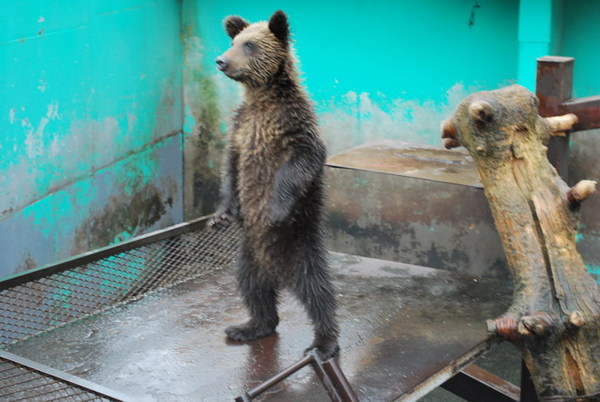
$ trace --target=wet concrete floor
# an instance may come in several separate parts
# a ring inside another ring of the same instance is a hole
[[[165,401],[229,401],[298,360],[312,339],[311,325],[299,304],[289,295],[283,296],[280,311],[281,322],[276,335],[246,344],[227,341],[223,331],[227,326],[245,321],[247,317],[236,291],[233,268],[213,272],[166,290],[153,293],[138,300],[12,346],[8,351],[129,395],[132,400]],[[342,332],[340,365],[362,401],[388,401],[433,386],[439,373],[448,373],[456,369],[455,364],[466,356],[486,349],[485,320],[499,315],[505,311],[511,299],[511,285],[506,281],[470,277],[451,272],[341,254],[331,254],[331,264],[339,299],[339,318]],[[281,401],[325,401],[329,398],[312,370],[308,366],[264,394],[258,400]]]

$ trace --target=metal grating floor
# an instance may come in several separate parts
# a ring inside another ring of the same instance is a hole
[[[95,391],[97,385],[35,363],[23,364],[20,357],[1,350],[10,346],[129,301],[134,300],[153,291],[166,288],[227,266],[236,258],[239,230],[235,225],[219,230],[205,229],[206,218],[190,224],[185,224],[175,230],[166,230],[126,244],[107,248],[103,252],[90,254],[32,273],[0,282],[0,379],[0,400],[19,401],[119,401],[119,397],[111,397]],[[190,231],[198,226],[203,230]]]
[[[137,298],[154,290],[165,288],[230,264],[236,258],[239,228],[233,225],[225,229],[217,230],[206,229],[182,234],[120,252],[79,266],[76,261],[71,268],[31,281],[4,288],[0,281],[0,348],[29,338],[114,306]]]
[[[7,401],[64,401],[68,402],[93,401],[111,401],[115,400],[73,383],[23,365],[4,357],[0,357],[0,400]]]
[[[222,329],[248,317],[237,296],[232,264],[237,255],[240,228],[233,226],[217,230],[207,229],[205,219],[187,223],[4,280],[0,284],[0,400],[110,400],[231,400],[295,362],[312,337],[312,329],[301,306],[295,306],[290,295],[285,295],[280,310],[282,323],[275,335],[246,344],[227,342]],[[366,400],[394,400],[403,395],[423,395],[489,348],[491,342],[481,322],[504,311],[510,300],[510,286],[493,279],[473,279],[456,273],[394,262],[333,253],[330,262],[340,302],[338,314],[342,329],[340,366],[360,398]],[[326,400],[326,393],[313,373],[303,373],[285,381],[263,395],[261,400],[286,401]]]

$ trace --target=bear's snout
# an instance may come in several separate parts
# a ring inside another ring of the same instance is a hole
[[[216,63],[220,71],[224,71],[227,69],[228,65],[228,64],[225,58],[221,56],[220,56],[216,59]]]

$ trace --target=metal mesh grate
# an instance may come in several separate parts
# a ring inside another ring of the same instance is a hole
[[[204,229],[151,243],[32,281],[26,282],[0,291],[0,348],[93,314],[120,303],[131,300],[151,291],[167,287],[228,265],[235,259],[240,228],[234,224],[219,230]]]
[[[60,379],[9,360],[0,356],[0,400],[5,401],[107,401],[113,400],[72,383]]]

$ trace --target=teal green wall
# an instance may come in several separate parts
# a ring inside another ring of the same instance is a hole
[[[182,0],[182,22],[185,118],[185,215],[187,219],[213,211],[218,197],[218,173],[228,125],[234,108],[240,101],[240,86],[217,71],[214,60],[230,46],[230,40],[223,30],[222,22],[226,16],[236,14],[252,21],[267,20],[276,9],[283,9],[288,15],[304,81],[317,109],[321,128],[330,154],[370,141],[382,139],[393,139],[422,144],[439,145],[439,126],[465,96],[475,91],[498,88],[515,82],[517,75],[518,39],[518,0],[457,0],[450,3],[444,0],[398,1],[297,2],[293,1],[214,1]]]
[[[562,12],[563,0],[521,0],[519,3],[519,21],[518,34],[519,46],[518,69],[518,83],[524,86],[530,90],[535,92],[536,76],[536,59],[543,56],[550,55],[557,55],[560,50],[560,44],[562,29]]]
[[[182,118],[179,25],[179,3],[175,1],[125,0],[115,1],[93,0],[7,1],[0,11],[0,165],[0,276],[48,263],[120,240],[147,230],[179,222],[182,218],[181,122]]]
[[[475,91],[494,89],[517,82],[535,89],[535,59],[548,53],[576,57],[574,95],[585,96],[600,93],[600,54],[596,50],[600,37],[600,3],[596,0],[487,0],[355,1],[337,2],[174,0],[24,0],[7,2],[0,11],[0,153],[0,276],[37,266],[213,211],[218,200],[219,170],[232,111],[240,99],[239,86],[215,70],[214,59],[230,45],[221,23],[227,15],[238,14],[252,21],[267,19],[275,9],[284,9],[289,16],[305,84],[316,105],[324,137],[331,153],[369,141],[393,139],[420,144],[439,145],[439,125],[464,97]],[[577,156],[573,177],[600,177],[597,157],[600,146],[589,137],[575,136],[573,151]],[[579,241],[589,251],[600,241],[600,216],[584,211],[586,229]],[[590,266],[600,266],[600,252],[589,258]]]
[[[600,1],[596,0],[564,1],[563,22],[563,31],[560,46],[560,55],[575,57],[574,78],[574,96],[580,97],[592,96],[600,94]]]
[[[232,110],[240,99],[238,86],[216,71],[213,60],[229,46],[230,41],[223,31],[222,21],[227,15],[238,14],[251,21],[265,20],[278,8],[284,9],[289,16],[305,84],[316,105],[324,137],[331,153],[369,141],[395,139],[420,144],[439,145],[439,125],[465,96],[476,91],[494,89],[517,82],[535,92],[536,58],[547,55],[575,56],[574,96],[600,95],[600,53],[596,52],[600,37],[600,0],[459,0],[450,2],[441,0],[403,1],[296,2],[288,1],[230,2],[183,0],[185,40],[194,46],[186,46],[186,68],[193,68],[201,79],[188,75],[184,77],[184,87],[189,89],[186,104],[187,139],[202,138],[203,152],[188,139],[185,150],[195,156],[185,170],[202,179],[186,181],[186,216],[191,217],[213,208],[219,178],[210,174],[218,164]],[[600,215],[597,196],[584,206],[583,221],[578,245],[591,270],[599,270],[600,262]],[[600,177],[600,146],[594,137],[576,134],[573,138],[572,180]],[[209,130],[200,136],[198,126]]]
[[[284,1],[227,2],[209,1],[198,2],[197,23],[197,34],[203,44],[202,50],[203,70],[212,75],[217,87],[229,94],[233,85],[214,68],[214,59],[228,47],[230,41],[223,31],[221,22],[227,15],[238,14],[251,21],[265,20],[278,8],[284,9],[290,18],[297,53],[308,89],[317,106],[323,131],[331,153],[374,139],[391,138],[426,144],[439,144],[438,125],[467,93],[483,89],[494,89],[514,82],[516,78],[518,49],[517,35],[519,2],[515,0],[460,0],[449,2],[445,0],[423,0],[419,1],[347,1],[343,3],[310,1],[306,2]],[[221,105],[225,116],[237,97],[227,96],[231,103]]]

